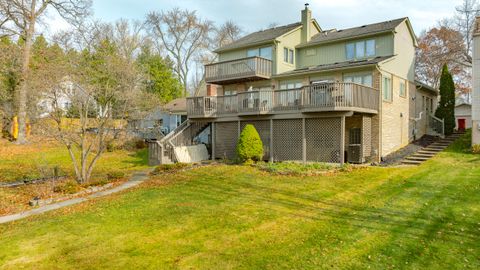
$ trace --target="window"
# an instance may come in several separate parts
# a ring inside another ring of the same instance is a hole
[[[247,50],[247,57],[259,56],[267,59],[272,60],[272,47],[270,46],[268,47],[259,48],[251,49]]]
[[[294,51],[292,49],[284,48],[284,62],[292,64],[294,63]]]
[[[351,82],[367,86],[372,87],[373,80],[372,75],[368,74],[361,75],[361,74],[359,75],[348,75],[344,76],[344,82]]]
[[[272,58],[272,47],[263,47],[265,48],[260,48],[260,57],[261,57],[271,60]]]
[[[302,87],[304,85],[300,82],[284,82],[280,84],[280,89],[282,90],[293,89],[297,89]]]
[[[350,43],[346,45],[346,56],[347,60],[350,60],[354,59],[354,55],[355,51],[354,44],[352,43]]]
[[[346,46],[346,60],[362,59],[366,57],[372,57],[376,55],[376,44],[375,40],[363,40],[365,41],[360,41],[353,43],[347,43]]]
[[[391,79],[388,77],[383,77],[382,84],[383,96],[383,100],[388,101],[392,101],[392,90]]]
[[[234,90],[225,90],[224,93],[225,96],[234,95],[238,92]]]
[[[356,54],[355,54],[357,59],[360,59],[365,57],[365,42],[363,41],[359,42],[356,42],[355,49]]]
[[[368,57],[375,56],[376,54],[376,45],[375,40],[367,40],[366,43],[366,56]]]
[[[400,82],[399,91],[399,95],[402,97],[406,97],[406,89],[405,82]]]
[[[259,56],[259,50],[257,49],[251,49],[247,51],[247,57]]]

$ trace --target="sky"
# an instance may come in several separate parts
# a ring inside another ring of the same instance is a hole
[[[231,20],[240,25],[245,33],[253,32],[267,27],[273,23],[277,25],[287,24],[300,21],[300,12],[306,2],[310,4],[313,16],[324,30],[334,28],[341,29],[404,17],[409,17],[417,35],[423,30],[435,26],[436,22],[444,18],[452,16],[456,8],[463,0],[236,0],[127,0],[93,0],[93,7],[94,17],[103,21],[112,22],[121,18],[143,20],[148,12],[167,10],[176,7],[194,10],[203,18],[211,20],[218,24]],[[45,21],[48,28],[47,33],[51,34],[66,27],[64,22],[52,13]]]

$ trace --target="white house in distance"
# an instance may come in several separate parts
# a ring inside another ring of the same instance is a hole
[[[473,79],[472,104],[472,144],[480,144],[480,17],[477,17],[475,24],[473,38],[473,70],[472,74]]]
[[[467,129],[472,128],[472,108],[471,104],[468,103],[462,100],[463,101],[457,102],[457,103],[455,107],[455,116],[456,130],[463,130]]]

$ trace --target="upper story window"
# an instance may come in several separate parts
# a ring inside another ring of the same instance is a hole
[[[376,54],[376,43],[374,39],[370,39],[372,40],[365,40],[352,43],[347,43],[346,46],[346,56],[347,60],[363,59],[363,58],[375,56]]]
[[[295,54],[293,49],[285,48],[284,49],[284,62],[292,64],[294,64],[294,54]]]
[[[264,47],[260,48],[250,49],[247,51],[247,57],[251,57],[256,56],[262,57],[267,59],[272,60],[272,47],[270,46],[268,47]]]
[[[391,101],[393,100],[391,78],[389,77],[384,76],[383,78],[382,76],[382,84],[383,96],[383,100],[387,101]]]

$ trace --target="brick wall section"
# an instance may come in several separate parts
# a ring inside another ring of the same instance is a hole
[[[407,81],[396,76],[386,73],[383,75],[390,75],[391,79],[393,92],[392,97],[392,101],[383,101],[382,104],[381,120],[382,126],[382,148],[381,155],[385,156],[405,146],[409,143],[409,122],[410,114],[409,93],[408,88],[412,86],[406,82]],[[405,97],[401,97],[399,94],[400,84],[401,81],[405,82],[406,86]]]
[[[363,152],[363,156],[366,162],[371,161],[372,153],[372,118],[369,116],[364,115],[363,117],[362,115],[362,136]]]
[[[380,105],[378,114],[372,116],[371,121],[371,155],[372,161],[376,162],[380,161],[381,138],[380,121],[381,121],[382,105],[380,101]],[[373,87],[380,90],[379,98],[381,100],[382,95],[381,92],[381,75],[376,69],[373,73]]]

